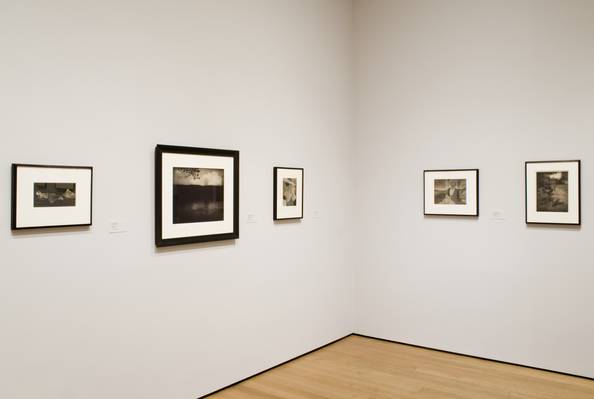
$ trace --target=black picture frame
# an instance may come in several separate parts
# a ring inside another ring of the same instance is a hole
[[[544,226],[548,225],[553,226],[581,226],[582,222],[582,193],[581,184],[582,186],[581,160],[554,160],[552,161],[526,161],[525,165],[525,223],[528,225],[540,225]],[[578,219],[576,223],[543,222],[539,222],[529,221],[529,208],[528,199],[529,195],[528,190],[528,166],[531,164],[549,164],[564,163],[577,163],[578,199],[577,197],[578,205]]]
[[[273,170],[273,221],[290,220],[302,220],[304,217],[304,198],[305,200],[304,191],[304,168],[288,167],[274,167]],[[283,218],[278,216],[278,212],[277,195],[279,187],[277,182],[278,178],[278,174],[279,170],[297,170],[301,172],[301,188],[302,196],[300,217],[288,217]]]
[[[57,228],[80,227],[85,227],[92,226],[93,218],[93,166],[87,166],[55,165],[15,163],[14,163],[11,166],[11,230],[18,231],[37,229],[50,229]],[[58,169],[81,169],[90,171],[90,191],[89,214],[89,223],[66,224],[44,225],[20,227],[18,225],[18,188],[18,169],[22,167],[27,168]]]
[[[480,170],[477,168],[469,168],[465,169],[429,169],[423,171],[423,212],[424,216],[444,216],[451,217],[474,218],[478,218],[480,215]],[[472,214],[455,214],[433,213],[427,213],[426,192],[426,183],[427,173],[433,173],[446,172],[476,172],[476,212]]]
[[[232,150],[179,146],[158,144],[155,149],[155,243],[156,247],[164,247],[218,241],[239,239],[239,178],[240,170],[239,165],[240,155],[239,151]],[[223,157],[233,158],[233,231],[228,233],[201,235],[166,239],[162,237],[163,228],[162,223],[163,211],[162,206],[163,202],[162,175],[162,159],[164,153],[183,154]]]

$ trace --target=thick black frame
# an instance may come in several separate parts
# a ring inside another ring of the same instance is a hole
[[[240,171],[239,166],[239,151],[218,149],[178,146],[166,145],[158,144],[155,149],[155,246],[163,247],[217,241],[239,239],[239,175]],[[233,158],[233,167],[234,175],[233,188],[234,192],[233,205],[233,231],[229,233],[214,234],[166,239],[162,239],[162,157],[163,153],[169,153],[182,154],[227,157]]]
[[[456,217],[475,218],[479,217],[480,213],[480,173],[479,169],[435,169],[431,170],[423,170],[423,208],[424,216],[447,216]],[[476,173],[476,202],[477,206],[476,210],[476,214],[447,214],[427,213],[426,206],[426,174],[430,172],[469,172],[474,170]]]
[[[286,167],[274,167],[273,170],[273,221],[292,220],[300,220],[304,218],[304,168]],[[301,213],[301,217],[282,218],[278,218],[277,212],[278,212],[277,200],[277,196],[278,184],[277,185],[278,171],[279,169],[294,170],[300,170],[302,174],[302,192]]]
[[[549,225],[572,226],[581,226],[582,218],[582,204],[581,198],[582,194],[581,189],[581,160],[556,160],[552,161],[526,161],[525,164],[525,223],[528,225]],[[577,163],[578,169],[578,223],[567,223],[545,222],[528,222],[528,187],[527,183],[528,177],[528,164],[544,164],[549,163],[553,164],[558,163]]]
[[[12,163],[11,182],[11,230],[22,230],[37,229],[54,228],[77,227],[91,226],[93,218],[93,167],[89,166],[77,166],[55,165],[23,164]],[[17,227],[17,184],[18,174],[17,172],[19,167],[24,167],[54,169],[87,169],[91,171],[90,182],[90,206],[89,223],[79,224],[49,225],[47,226],[37,226]]]

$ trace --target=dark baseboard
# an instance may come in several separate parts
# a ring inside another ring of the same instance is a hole
[[[434,351],[444,353],[492,362],[525,368],[572,377],[593,381],[594,381],[594,378],[568,373],[557,371],[536,367],[515,363],[498,360],[477,356],[429,347],[403,342],[370,336],[362,334],[354,333],[350,335],[396,344],[408,346],[416,348]]]
[[[232,387],[240,384],[246,381],[273,370],[286,364],[299,359],[315,352],[340,341],[355,334],[349,334],[340,338],[321,346],[301,355],[295,357],[258,373],[236,382],[215,391],[207,394],[198,398],[199,399],[203,399],[209,397],[222,391]]]
[[[573,374],[536,367],[515,363],[481,357],[462,353],[455,352],[398,341],[375,337],[357,333],[352,333],[343,337],[291,359],[253,375],[198,398],[199,399],[204,399],[239,384],[273,370],[286,364],[299,359],[340,341],[351,336],[355,336],[370,339],[422,349],[444,353],[476,359],[514,366],[551,373],[577,378],[594,381],[594,378]]]

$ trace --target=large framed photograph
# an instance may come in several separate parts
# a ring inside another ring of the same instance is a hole
[[[16,230],[38,228],[84,226],[90,226],[92,222],[92,199],[93,167],[17,164],[12,164],[12,188],[11,229]]]
[[[304,168],[275,167],[273,173],[273,191],[274,195],[273,202],[273,220],[303,219],[303,203],[304,181]]]
[[[155,241],[157,247],[203,242],[235,239],[239,238],[239,151],[158,145],[155,152],[156,208],[155,218],[156,222]]]
[[[424,215],[451,216],[479,216],[479,169],[460,169],[458,170],[424,170]]]
[[[581,163],[578,159],[572,161],[546,161],[526,162],[525,167],[526,201],[526,224],[535,224],[581,225]]]

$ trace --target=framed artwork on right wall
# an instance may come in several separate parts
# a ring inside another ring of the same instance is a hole
[[[570,161],[538,161],[526,162],[525,167],[526,202],[526,224],[575,225],[581,225],[581,161],[577,160]]]
[[[450,169],[448,170],[425,170],[423,179],[424,181],[424,216],[454,216],[479,217],[479,169]]]

